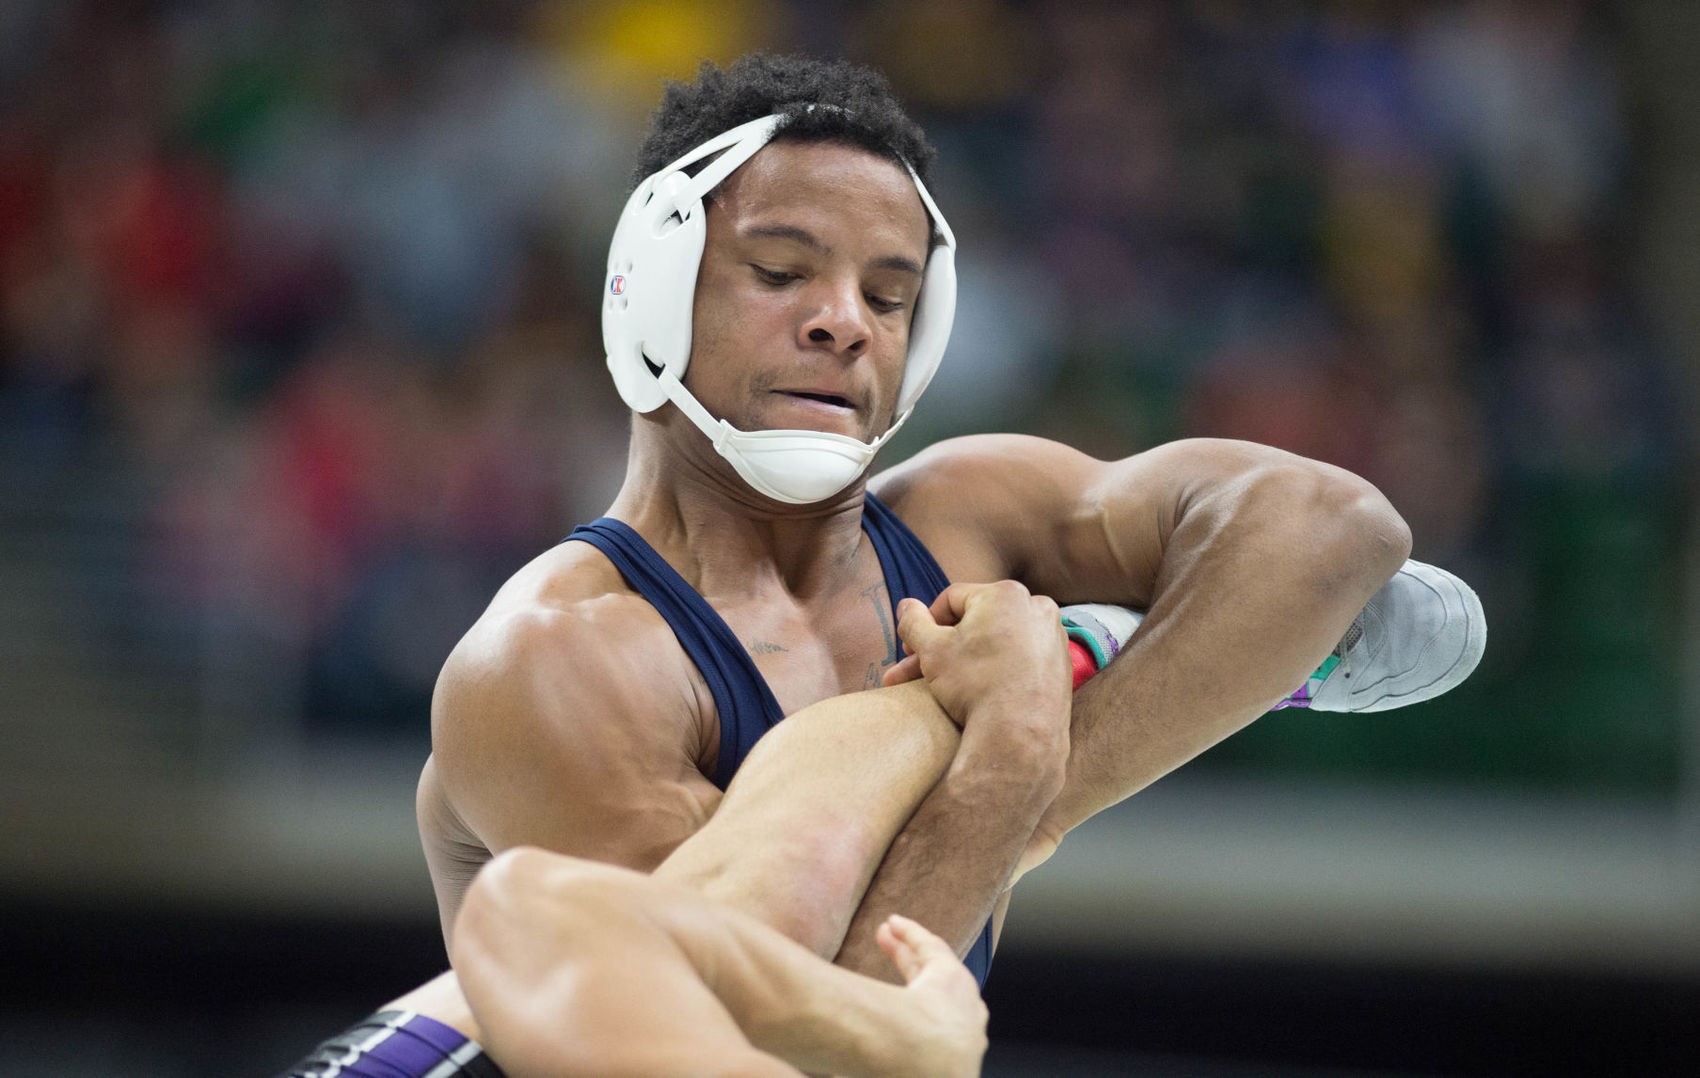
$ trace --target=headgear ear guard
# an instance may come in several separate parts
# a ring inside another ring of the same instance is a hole
[[[801,430],[739,431],[724,420],[714,419],[681,383],[690,357],[694,292],[706,238],[705,196],[772,139],[785,117],[775,114],[740,125],[701,144],[641,182],[630,196],[616,227],[610,249],[602,321],[607,363],[623,401],[637,412],[648,413],[670,400],[710,439],[716,449],[753,488],[774,499],[796,505],[821,501],[841,491],[864,472],[879,448],[899,429],[937,370],[948,342],[955,309],[954,235],[919,177],[908,169],[939,240],[929,253],[911,324],[908,353],[894,421],[887,432],[870,444],[836,433]],[[684,169],[718,151],[725,151],[692,177]]]

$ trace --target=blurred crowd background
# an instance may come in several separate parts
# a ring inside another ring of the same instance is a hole
[[[1228,777],[1457,788],[1677,805],[1695,781],[1692,591],[1696,231],[1693,20],[1682,5],[1462,0],[1441,3],[702,0],[261,3],[8,1],[0,11],[0,704],[6,773],[121,785],[137,770],[214,779],[237,768],[304,768],[326,749],[422,760],[430,689],[444,656],[507,574],[607,505],[623,470],[626,417],[604,374],[597,313],[605,248],[660,81],[753,49],[847,56],[882,68],[942,151],[933,189],[961,240],[961,301],[948,360],[886,464],[942,436],[1024,429],[1112,457],[1192,435],[1250,438],[1342,465],[1378,483],[1412,524],[1416,556],[1455,569],[1482,592],[1494,630],[1481,672],[1450,699],[1375,724],[1285,713],[1216,749],[1193,767]]]

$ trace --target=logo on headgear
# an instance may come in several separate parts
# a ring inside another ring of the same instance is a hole
[[[615,275],[610,282],[609,289],[611,294],[616,296],[622,295],[625,289],[625,277],[622,275]]]

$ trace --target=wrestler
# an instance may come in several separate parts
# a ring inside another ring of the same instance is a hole
[[[420,778],[418,814],[446,938],[476,870],[498,852],[526,845],[649,872],[706,823],[752,745],[814,704],[904,675],[892,607],[904,596],[932,603],[952,580],[1010,580],[1063,602],[1110,602],[1146,612],[1140,631],[1074,700],[1065,751],[1019,724],[990,724],[962,745],[890,847],[848,930],[840,909],[847,870],[827,856],[748,871],[738,850],[691,880],[699,890],[856,969],[893,977],[875,930],[898,910],[939,932],[983,978],[1017,862],[1041,860],[1075,824],[1147,785],[1267,711],[1328,659],[1376,684],[1450,685],[1469,671],[1479,646],[1479,606],[1459,581],[1411,562],[1406,525],[1373,486],[1339,469],[1251,444],[1195,439],[1106,463],[1040,438],[985,436],[948,441],[869,481],[864,475],[874,453],[911,412],[942,357],[954,310],[954,234],[924,185],[932,150],[874,73],[843,64],[755,56],[668,90],[640,157],[640,178],[612,242],[602,318],[610,368],[633,417],[627,480],[606,515],[517,572],[447,660],[433,703],[433,755]],[[1346,632],[1373,597],[1385,605],[1374,634]],[[950,692],[986,692],[947,678],[932,685],[948,710]],[[846,720],[844,746],[881,735]]]

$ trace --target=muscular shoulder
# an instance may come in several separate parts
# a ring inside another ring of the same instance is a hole
[[[653,666],[656,647],[671,635],[666,624],[648,603],[629,589],[616,571],[588,544],[565,544],[539,557],[510,579],[451,654],[438,681],[436,719],[445,719],[454,727],[480,726],[507,718],[500,705],[551,699],[606,704],[641,699],[662,686]]]
[[[604,839],[620,841],[602,818],[645,796],[667,797],[670,786],[695,786],[712,745],[705,729],[700,679],[678,648],[667,624],[592,547],[574,543],[549,551],[516,574],[451,654],[439,678],[432,708],[433,755],[440,782],[458,812],[492,851],[521,841],[596,857]],[[645,860],[648,854],[622,850],[608,859]]]
[[[876,477],[869,486],[933,551],[948,575],[957,580],[990,580],[1022,577],[1027,564],[1062,532],[1090,514],[1091,484],[1103,463],[1060,443],[1026,435],[988,434],[942,441]]]
[[[587,544],[565,544],[540,556],[509,580],[452,653],[439,688],[520,689],[558,678],[581,687],[603,683],[617,688],[620,674],[635,666],[624,644],[638,646],[667,629],[651,606],[627,587],[616,572]]]

